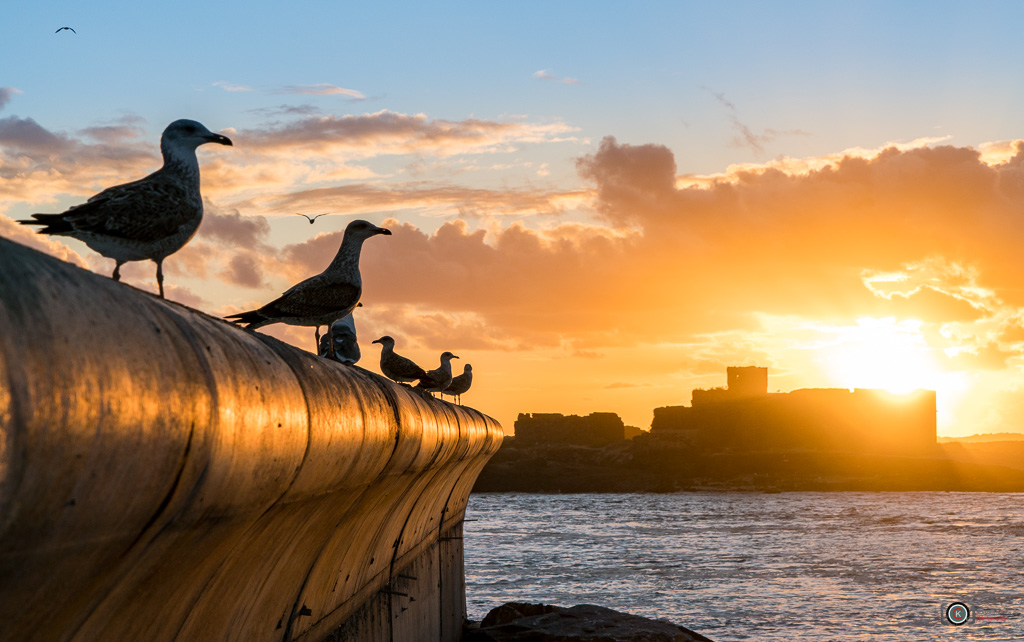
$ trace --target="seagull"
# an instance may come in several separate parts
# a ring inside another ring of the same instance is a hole
[[[68,26],[64,26],[55,31],[55,33],[58,33],[62,31],[67,30],[71,31],[73,33],[77,34],[77,32],[72,28]]]
[[[22,224],[43,226],[37,233],[77,238],[99,254],[116,261],[112,279],[120,281],[120,268],[125,262],[151,260],[157,264],[157,279],[160,297],[164,298],[162,263],[166,257],[178,251],[193,237],[201,222],[203,213],[199,168],[195,150],[202,144],[213,143],[231,146],[232,142],[225,136],[211,132],[203,125],[193,120],[182,119],[169,124],[161,136],[161,148],[164,164],[159,170],[139,180],[109,188],[60,214],[32,214],[33,220],[18,220]]]
[[[442,399],[445,394],[450,395],[461,405],[461,394],[467,392],[471,386],[473,377],[472,372],[472,366],[469,364],[465,364],[463,374],[453,377],[450,383],[442,392]]]
[[[317,218],[329,214],[327,213],[323,213],[315,215],[311,217],[308,215],[300,213],[296,213],[295,215],[302,216],[308,220],[310,224],[313,224]]]
[[[440,367],[425,373],[425,378],[420,380],[416,388],[430,393],[437,392],[442,392],[448,387],[452,380],[451,359],[460,358],[447,351],[440,355]]]
[[[332,331],[334,342],[334,359],[348,365],[352,365],[359,361],[361,355],[357,340],[353,314],[350,314],[332,323]],[[330,352],[327,335],[320,338],[319,347],[319,356],[328,358]]]
[[[363,220],[354,220],[346,227],[341,245],[331,264],[321,273],[305,280],[292,287],[275,300],[257,309],[225,317],[237,324],[245,324],[245,329],[252,330],[273,323],[315,327],[317,352],[320,346],[319,326],[328,325],[328,348],[329,356],[334,356],[333,333],[331,329],[333,322],[351,313],[358,304],[361,296],[361,278],[359,270],[360,254],[364,240],[376,235],[391,235],[390,231]]]
[[[381,344],[382,348],[380,360],[380,371],[390,379],[398,383],[405,383],[417,380],[424,380],[428,374],[419,366],[411,360],[394,352],[395,341],[392,337],[385,335],[372,342]]]

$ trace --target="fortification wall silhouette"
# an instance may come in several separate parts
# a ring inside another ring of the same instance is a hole
[[[913,454],[930,453],[936,444],[936,392],[927,390],[918,390],[905,394],[893,394],[883,390],[865,389],[800,389],[785,393],[767,393],[767,368],[727,368],[728,387],[692,391],[691,406],[670,406],[653,409],[652,434],[686,434],[694,445],[711,452],[732,451],[795,449]]]
[[[601,446],[625,439],[625,425],[617,413],[594,412],[584,417],[573,415],[568,416],[557,413],[520,413],[514,424],[515,437],[517,445],[554,444],[568,444],[590,446]]]
[[[474,410],[422,398],[371,373],[321,359],[269,337],[237,330],[223,321],[123,285],[0,238],[0,641],[311,640],[458,640],[465,615],[462,522],[469,492],[480,470],[501,444],[502,430],[494,420]]]

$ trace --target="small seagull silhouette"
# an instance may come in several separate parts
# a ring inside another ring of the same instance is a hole
[[[77,34],[77,33],[73,28],[66,26],[64,26],[55,31],[55,33],[59,33],[61,31],[68,30],[72,32],[73,33]]]
[[[296,213],[295,215],[302,216],[309,220],[309,223],[312,224],[314,223],[316,219],[329,213],[318,214],[311,217],[308,215],[300,213]]]

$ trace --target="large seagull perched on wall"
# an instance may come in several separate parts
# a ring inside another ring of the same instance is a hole
[[[320,351],[320,326],[328,326],[328,344],[329,356],[335,357],[332,324],[337,320],[350,314],[358,305],[361,295],[361,277],[359,269],[359,262],[363,241],[376,235],[391,235],[390,231],[363,220],[354,220],[346,227],[341,245],[331,264],[321,273],[297,284],[273,301],[257,309],[224,317],[251,330],[274,323],[315,327],[316,345],[315,353]]]
[[[120,266],[126,262],[152,260],[157,264],[157,280],[160,298],[164,297],[162,263],[165,258],[181,249],[195,234],[202,220],[203,206],[200,190],[200,176],[196,150],[201,144],[214,143],[231,146],[232,142],[225,136],[211,132],[203,125],[193,120],[182,119],[171,123],[163,132],[160,145],[164,163],[159,170],[139,180],[109,188],[60,214],[32,214],[33,220],[19,220],[21,224],[43,226],[37,233],[76,238],[98,253],[117,262],[111,278],[120,281]]]

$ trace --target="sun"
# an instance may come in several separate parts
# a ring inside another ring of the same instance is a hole
[[[904,394],[920,388],[935,390],[940,387],[944,374],[936,361],[934,354],[921,331],[922,322],[914,320],[897,320],[891,317],[882,319],[866,318],[858,319],[857,325],[836,327],[835,341],[822,347],[824,366],[830,379],[837,387],[883,389],[895,394]]]

